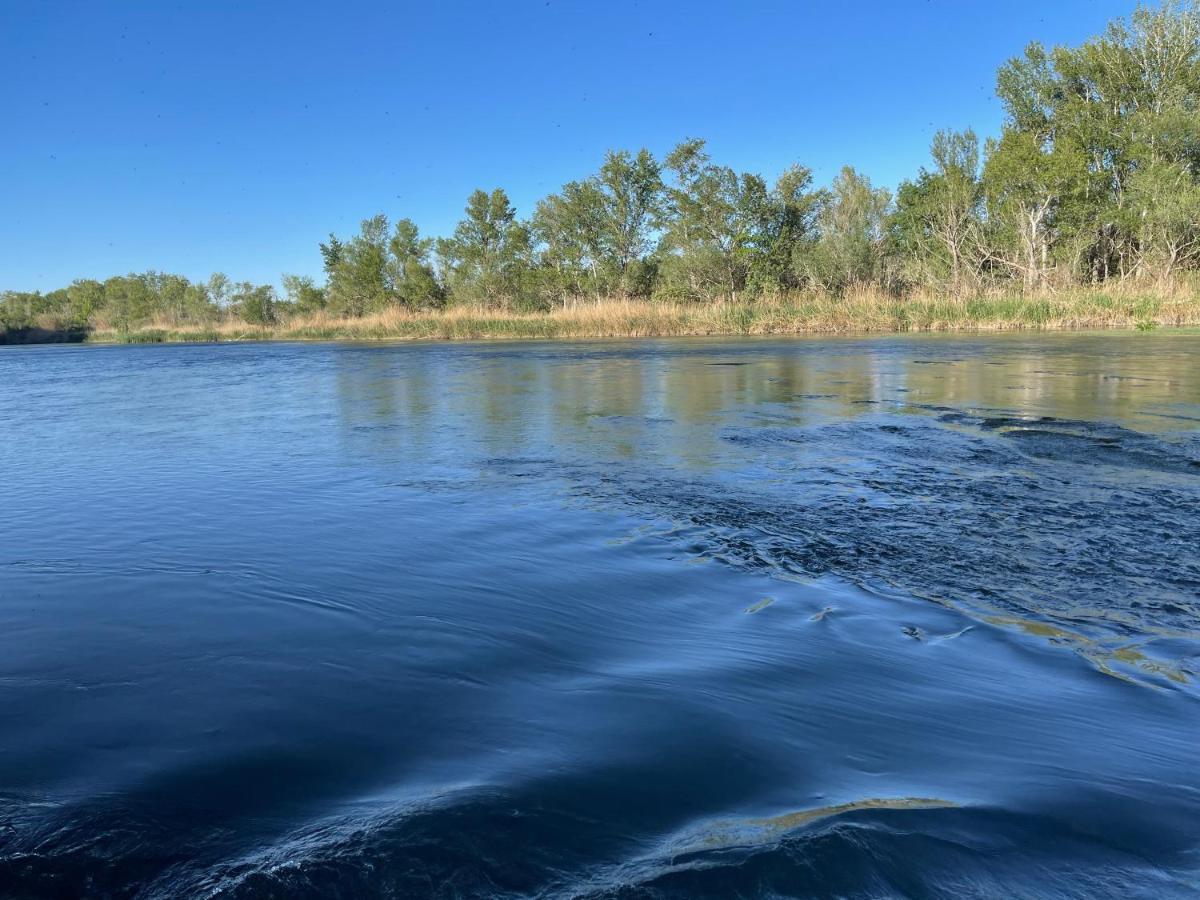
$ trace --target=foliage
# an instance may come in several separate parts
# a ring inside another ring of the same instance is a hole
[[[1046,252],[1074,277],[1092,281],[1170,273],[1177,268],[1194,263],[1198,212],[1194,201],[1200,175],[1200,9],[1191,4],[1169,2],[1158,8],[1138,6],[1129,21],[1115,20],[1102,35],[1075,48],[1059,47],[1049,51],[1035,43],[999,70],[997,92],[1009,116],[1008,129],[1039,149],[1046,168],[1041,174],[1054,225]]]
[[[80,278],[66,288],[47,293],[10,291],[0,294],[0,328],[11,329],[37,327],[62,331],[100,327],[128,333],[154,322],[173,328],[191,328],[215,324],[231,316],[239,316],[248,308],[253,316],[263,314],[264,304],[245,306],[246,292],[269,292],[273,303],[274,291],[268,286],[239,285],[236,292],[226,276],[218,272],[205,281],[193,282],[182,276],[151,271],[107,278],[104,282]]]
[[[457,299],[481,305],[519,308],[536,304],[529,290],[532,249],[530,229],[519,221],[506,193],[500,188],[489,193],[477,189],[468,198],[464,219],[458,224],[452,237],[437,241],[437,251],[446,285]]]
[[[539,201],[529,228],[540,253],[540,264],[549,274],[548,282],[563,304],[584,297],[631,296],[648,295],[652,286],[647,256],[653,248],[653,230],[661,215],[662,185],[660,166],[645,148],[634,155],[627,151],[609,151],[599,172],[585,180],[568,183],[561,192]]]
[[[338,315],[359,316],[397,305],[413,308],[434,306],[440,302],[441,294],[429,259],[432,242],[419,236],[418,228],[411,220],[401,219],[391,230],[386,216],[380,214],[362,221],[359,234],[344,242],[332,235],[328,243],[321,245],[327,282],[322,304]],[[318,297],[310,294],[308,300],[316,304]]]
[[[318,316],[363,320],[392,312],[421,313],[455,307],[521,313],[621,300],[738,303],[815,294],[833,298],[930,292],[946,297],[1035,296],[1083,285],[1185,283],[1200,266],[1200,8],[1172,0],[1159,7],[1141,7],[1080,46],[1047,48],[1035,42],[999,69],[995,88],[1006,115],[1000,134],[982,143],[972,130],[937,132],[930,146],[930,162],[892,194],[847,165],[823,188],[815,188],[811,170],[796,164],[774,179],[715,163],[703,140],[687,139],[659,160],[648,149],[608,151],[596,171],[537,202],[528,220],[521,219],[505,190],[474,191],[451,237],[422,238],[414,221],[374,215],[347,239],[332,235],[320,247],[326,283],[297,275],[282,276],[283,300],[268,286],[233,282],[220,272],[203,281],[152,271],[97,280],[81,279],[50,293],[9,291],[0,295],[0,330],[22,330],[205,333],[240,322],[261,326]],[[916,323],[912,313],[899,306],[895,321]]]
[[[237,285],[232,296],[233,302],[243,321],[255,325],[270,325],[276,322],[275,304],[276,300],[274,288],[268,285],[256,286],[249,282],[242,282]]]
[[[675,178],[666,190],[664,229],[661,245],[663,292],[671,296],[703,300],[724,299],[736,302],[740,293],[776,293],[794,285],[797,259],[814,238],[814,221],[822,197],[811,190],[811,171],[796,165],[784,172],[771,189],[759,174],[742,173],[712,163],[702,140],[694,139],[683,142],[665,158],[665,166]]]
[[[839,293],[855,285],[888,284],[886,239],[887,219],[891,205],[891,193],[883,188],[874,188],[867,177],[846,165],[834,180],[821,206],[818,221],[819,238],[809,254],[801,260],[805,273],[812,283],[831,293]]]

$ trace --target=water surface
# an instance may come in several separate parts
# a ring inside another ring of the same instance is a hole
[[[367,346],[254,345],[0,349],[0,895],[22,897],[1195,896],[1200,878],[1200,335],[1155,334]]]

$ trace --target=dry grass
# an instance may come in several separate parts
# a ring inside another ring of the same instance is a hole
[[[262,340],[547,339],[708,335],[763,335],[921,331],[990,331],[1032,329],[1083,329],[1200,326],[1200,293],[1186,284],[1154,288],[1116,287],[1027,296],[999,293],[957,298],[932,294],[916,294],[901,298],[866,289],[843,296],[804,295],[735,303],[688,303],[609,300],[546,313],[521,313],[465,307],[423,312],[395,309],[358,319],[340,319],[319,314],[264,328],[234,322],[196,328],[149,326],[127,334],[105,329],[92,332],[88,340],[137,342]]]

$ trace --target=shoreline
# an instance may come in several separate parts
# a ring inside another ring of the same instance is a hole
[[[0,344],[137,344],[287,341],[397,342],[401,341],[638,339],[643,338],[901,334],[1114,331],[1146,332],[1200,327],[1200,296],[1121,295],[1089,291],[1058,296],[949,298],[941,297],[884,298],[877,295],[839,298],[823,297],[736,304],[699,304],[612,300],[548,312],[520,313],[463,307],[417,312],[396,308],[360,318],[334,318],[318,314],[263,326],[234,321],[211,324],[149,323],[127,331],[112,327],[65,328],[53,323],[0,332]]]

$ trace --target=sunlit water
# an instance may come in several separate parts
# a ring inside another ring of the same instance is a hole
[[[1200,335],[1147,335],[372,346],[282,345],[2,349],[0,366],[0,895],[22,897],[947,896],[1186,897],[1200,888]]]

